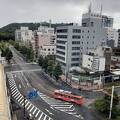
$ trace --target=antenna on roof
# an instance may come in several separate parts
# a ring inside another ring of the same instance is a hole
[[[89,4],[88,12],[91,13],[92,12],[91,8],[92,10],[92,4],[90,0],[90,6]]]
[[[49,26],[51,29],[51,25],[52,21],[50,18],[49,22]]]
[[[100,15],[102,15],[103,7],[103,5],[101,3]]]

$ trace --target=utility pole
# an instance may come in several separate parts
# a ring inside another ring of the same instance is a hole
[[[111,116],[113,103],[114,91],[114,86],[112,86],[112,89],[111,100],[110,108],[109,119],[111,119]]]

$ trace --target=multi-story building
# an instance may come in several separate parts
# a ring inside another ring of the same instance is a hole
[[[35,41],[36,55],[38,56],[43,55],[41,56],[51,55],[55,55],[56,51],[56,36],[54,32],[54,28],[42,26],[40,26],[37,31],[34,32],[35,36]]]
[[[120,47],[120,28],[118,31],[118,47]]]
[[[89,49],[93,49],[100,45],[101,45],[101,43],[107,44],[107,37],[106,28],[111,28],[112,30],[113,22],[113,18],[100,14],[94,13],[91,12],[91,9],[89,9],[89,12],[85,14],[83,14],[82,19],[82,26],[74,25],[65,26],[57,27],[57,32],[56,49],[56,61],[61,64],[61,66],[64,72],[67,73],[71,67],[76,66],[81,66],[82,64],[82,58],[83,54],[87,54]]]
[[[118,31],[117,30],[112,28],[113,27],[106,27],[105,29],[107,40],[107,45],[113,48],[113,47],[117,47],[118,45]]]
[[[104,46],[99,46],[95,49],[90,50],[88,54],[84,54],[83,56],[82,67],[85,68],[86,68],[94,72],[103,71],[108,71],[110,70],[111,60],[111,55],[112,51],[110,47]]]
[[[31,45],[31,42],[34,42],[34,38],[32,30],[28,30],[30,29],[27,27],[21,27],[21,28],[16,30],[15,33],[15,40],[19,42],[21,42],[25,45],[27,46]]]

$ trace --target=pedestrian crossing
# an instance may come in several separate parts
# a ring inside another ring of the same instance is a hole
[[[38,94],[40,97],[42,99],[47,103],[54,109],[56,109],[71,115],[75,115],[73,116],[78,117],[81,119],[82,119],[84,118],[80,115],[78,115],[76,110],[75,109],[74,105],[72,103],[66,102],[59,100],[57,100],[53,98],[51,98],[42,93],[38,92]]]
[[[37,120],[54,120],[52,118],[47,115],[34,105],[32,103],[26,99],[24,97],[19,91],[17,87],[12,74],[11,73],[7,73],[8,80],[11,92],[12,98],[15,99],[18,104],[22,107],[26,106],[25,107],[26,111],[30,114],[31,114],[34,119]]]

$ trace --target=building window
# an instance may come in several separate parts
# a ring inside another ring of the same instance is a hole
[[[89,39],[89,36],[86,37]]]
[[[89,42],[86,43],[89,44]]]
[[[80,50],[80,47],[72,47],[72,50]]]
[[[51,50],[54,51],[54,49]]]
[[[67,42],[65,41],[57,40],[57,43],[64,44]]]
[[[57,48],[62,49],[66,50],[65,49],[65,48],[66,47],[57,45]]]
[[[47,50],[50,51],[50,49]]]
[[[67,36],[68,35],[57,35],[57,38],[65,38],[66,40]]]
[[[84,30],[82,30],[82,33],[84,33]]]
[[[73,33],[81,33],[81,29],[73,29]]]
[[[63,55],[65,55],[65,52],[63,52],[58,50],[55,52]]]
[[[65,60],[65,58],[60,56],[56,55],[56,58],[63,60]]]
[[[88,29],[88,34],[90,32]]]
[[[73,63],[72,62],[71,67],[75,66],[79,66],[79,63]]]
[[[80,55],[80,52],[74,52],[73,51],[72,56],[76,56]]]
[[[80,39],[82,37],[78,35],[73,35],[72,38],[75,39]]]
[[[93,27],[94,26],[94,22],[91,22],[91,26]]]
[[[72,41],[72,44],[80,44],[80,41]]]
[[[79,58],[73,58],[70,60],[75,61],[79,61],[81,59]]]
[[[46,51],[46,49],[43,50]]]
[[[67,33],[69,31],[66,29],[59,29],[58,28],[57,33]]]

